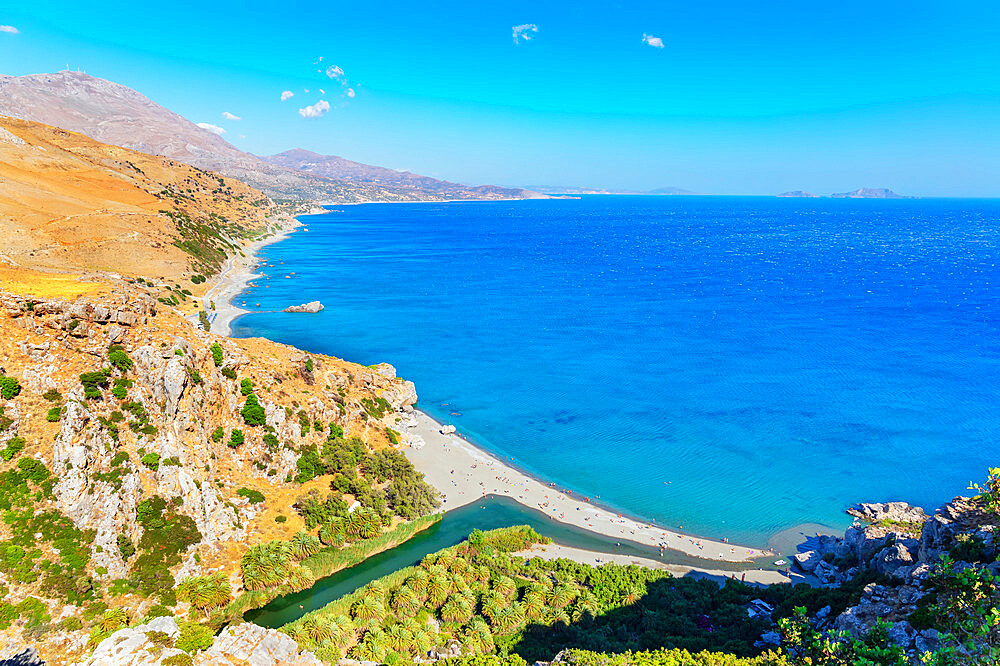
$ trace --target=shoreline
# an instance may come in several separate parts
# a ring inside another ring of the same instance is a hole
[[[254,272],[259,263],[258,252],[265,246],[285,240],[297,228],[304,224],[296,217],[284,223],[279,231],[272,235],[250,243],[242,248],[243,256],[237,254],[227,259],[218,275],[216,283],[200,297],[203,308],[209,315],[212,332],[228,337],[231,333],[231,324],[238,317],[251,311],[236,306],[233,302],[237,296],[245,290],[250,282],[260,276]],[[214,311],[210,306],[214,300],[215,306]]]
[[[491,494],[510,498],[526,507],[546,514],[551,519],[573,527],[612,538],[619,538],[653,548],[666,549],[704,560],[706,568],[668,565],[679,570],[710,575],[722,573],[711,569],[711,561],[751,564],[779,556],[772,548],[751,547],[667,529],[594,502],[588,498],[578,499],[571,493],[503,461],[497,456],[474,444],[457,432],[447,435],[439,433],[444,424],[415,407],[411,424],[390,424],[402,429],[406,442],[423,441],[423,448],[401,447],[402,452],[440,494],[446,511],[470,504]],[[207,311],[215,313],[211,322],[213,332],[227,336],[231,335],[231,324],[237,317],[250,312],[232,303],[258,275],[254,271],[259,262],[257,254],[261,248],[283,240],[304,223],[296,217],[283,224],[281,230],[269,237],[252,242],[243,248],[244,256],[235,255],[227,260],[215,284],[201,297]],[[776,579],[769,582],[788,582],[789,578],[772,568],[767,570]],[[444,203],[429,200],[425,202],[363,202],[335,205],[360,205],[364,203]],[[594,551],[594,555],[622,558],[630,556]],[[210,299],[216,299],[216,310],[208,309]]]
[[[634,565],[646,568],[668,571],[676,577],[689,577],[699,579],[709,579],[721,583],[730,578],[757,585],[810,582],[805,576],[798,572],[793,572],[788,575],[783,571],[767,569],[751,569],[737,572],[692,566],[663,563],[652,559],[616,553],[606,553],[552,543],[550,544],[537,544],[524,551],[515,554],[526,558],[539,557],[546,560],[567,559],[582,564],[594,566],[602,566],[606,564]]]
[[[404,437],[411,445],[401,449],[413,465],[441,495],[444,511],[467,505],[491,494],[512,499],[531,509],[540,510],[552,520],[609,537],[631,541],[655,548],[674,550],[707,561],[749,563],[776,556],[770,549],[749,547],[733,543],[700,537],[668,529],[627,516],[589,501],[576,499],[550,482],[545,482],[507,463],[455,433],[441,434],[443,424],[416,408],[409,423],[394,424],[403,428]]]

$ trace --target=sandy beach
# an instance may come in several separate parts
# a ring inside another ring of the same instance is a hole
[[[640,522],[589,502],[569,496],[550,485],[529,476],[470,443],[456,434],[441,434],[441,424],[418,409],[405,431],[408,441],[424,444],[418,448],[411,446],[404,449],[405,455],[442,495],[445,510],[457,508],[491,494],[509,497],[528,507],[542,511],[553,520],[611,537],[637,542],[648,546],[674,550],[707,560],[746,562],[774,555],[771,551],[697,537]]]
[[[622,565],[635,565],[647,568],[667,570],[677,577],[709,578],[721,582],[727,578],[734,578],[749,583],[767,585],[771,584],[808,582],[804,576],[794,571],[787,575],[784,571],[755,569],[739,572],[727,571],[668,564],[651,559],[621,554],[597,552],[552,543],[536,545],[518,554],[526,558],[539,557],[548,560],[564,558],[580,563],[599,566],[611,563]]]
[[[212,332],[226,336],[230,334],[232,320],[248,311],[233,305],[233,299],[242,292],[250,281],[261,276],[254,272],[259,263],[257,252],[267,245],[278,242],[288,237],[294,229],[303,225],[296,219],[291,219],[283,225],[281,230],[272,236],[247,244],[242,250],[245,256],[235,255],[225,262],[215,284],[208,290],[202,298],[204,310],[209,313]],[[215,303],[215,310],[211,310],[211,302]]]

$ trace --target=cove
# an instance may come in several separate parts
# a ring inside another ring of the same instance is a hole
[[[416,565],[425,555],[459,543],[475,528],[484,530],[526,524],[560,544],[600,552],[614,552],[660,561],[664,563],[734,571],[745,569],[750,565],[710,561],[667,550],[661,558],[658,550],[632,541],[613,539],[553,521],[542,513],[528,508],[506,497],[490,496],[475,503],[447,512],[441,521],[396,547],[371,557],[359,564],[319,580],[309,589],[274,599],[264,607],[247,612],[244,618],[259,625],[272,628],[280,627],[349,593],[376,579],[408,566]]]

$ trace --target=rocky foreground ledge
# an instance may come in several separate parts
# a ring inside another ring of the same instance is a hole
[[[932,628],[917,629],[910,619],[930,592],[928,582],[935,566],[944,555],[956,560],[956,570],[980,565],[966,560],[993,562],[983,567],[994,575],[1000,574],[1000,562],[996,561],[1000,531],[997,516],[984,509],[981,503],[972,498],[957,497],[929,516],[920,508],[901,502],[859,504],[846,511],[857,519],[842,537],[823,536],[812,541],[813,548],[794,556],[794,565],[799,569],[818,578],[821,583],[832,586],[846,583],[867,569],[882,575],[884,582],[868,583],[858,604],[833,617],[821,612],[815,618],[817,628],[845,631],[855,636],[865,636],[879,620],[893,623],[889,632],[890,641],[904,648],[912,659],[920,653],[941,648],[939,632]]]

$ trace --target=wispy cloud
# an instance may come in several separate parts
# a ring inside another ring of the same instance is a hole
[[[655,48],[662,49],[665,47],[663,40],[659,37],[644,33],[642,40],[643,43]]]
[[[219,135],[225,134],[226,130],[216,125],[208,123],[197,123],[197,126],[208,131],[213,133]]]
[[[512,27],[512,34],[514,43],[519,44],[521,40],[526,41],[530,41],[539,30],[537,24],[522,24]]]
[[[329,103],[325,100],[320,100],[320,101],[312,105],[299,109],[298,114],[304,118],[316,118],[325,115],[331,108]]]
[[[343,80],[345,73],[343,69],[338,66],[332,65],[326,68],[325,73],[327,77],[333,80]]]
[[[294,96],[293,92],[289,90],[286,90],[281,93],[281,101],[285,101],[290,98]]]
[[[19,30],[15,27],[11,25],[0,25],[0,32],[12,34],[19,34]]]
[[[347,88],[345,92],[346,96],[350,98],[354,98],[356,94],[354,89],[352,88]]]
[[[238,121],[242,118],[227,111],[222,112],[222,117],[228,120]]]

